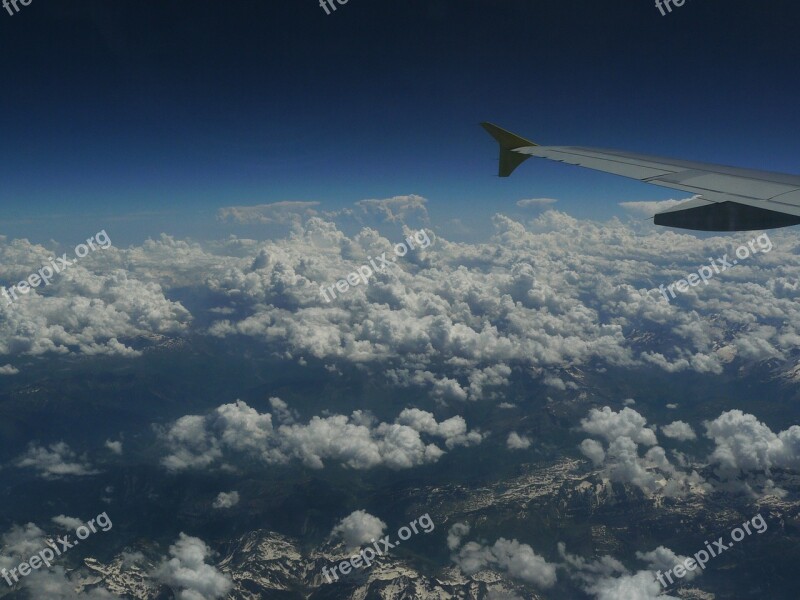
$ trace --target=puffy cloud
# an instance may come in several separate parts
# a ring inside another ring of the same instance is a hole
[[[450,550],[456,550],[461,544],[462,538],[469,534],[470,526],[465,523],[455,523],[449,529],[447,537],[447,545]]]
[[[470,446],[480,444],[483,439],[483,435],[477,431],[468,432],[466,422],[462,416],[455,416],[441,422],[437,423],[432,413],[418,409],[404,409],[397,418],[397,423],[411,427],[415,431],[444,439],[446,447],[450,449],[459,446]]]
[[[590,459],[594,464],[596,466],[602,464],[605,460],[606,454],[601,443],[591,439],[584,439],[580,445],[580,449],[583,455]]]
[[[335,539],[341,539],[349,551],[369,542],[380,539],[382,537],[387,526],[382,520],[362,510],[357,510],[341,520],[332,530],[330,536]]]
[[[648,570],[641,570],[633,574],[618,560],[607,554],[593,561],[567,553],[564,543],[558,543],[559,552],[564,560],[564,565],[570,577],[578,582],[584,590],[596,600],[679,600],[678,598],[668,595],[657,581],[653,572]],[[659,547],[651,553],[637,553],[638,558],[649,563],[650,568],[658,569],[672,559],[683,560],[665,547]],[[677,563],[671,563],[665,568],[670,568]]]
[[[548,562],[542,557],[535,553],[531,546],[512,540],[500,538],[491,546],[485,546],[475,542],[467,542],[452,559],[458,565],[465,574],[470,575],[491,567],[506,571],[510,576],[536,585],[541,588],[550,588],[557,582],[556,565]]]
[[[678,554],[663,546],[659,546],[655,550],[648,552],[636,552],[636,557],[640,560],[647,562],[650,570],[658,572],[665,572],[671,569],[677,565],[682,564],[689,558]],[[687,581],[691,581],[702,573],[701,569],[697,568],[693,570],[686,569],[686,574],[683,579]]]
[[[65,442],[59,442],[46,447],[30,443],[27,452],[17,459],[15,463],[18,468],[32,468],[38,471],[40,476],[45,479],[55,479],[70,476],[86,476],[98,473],[87,461],[86,456],[78,456]]]
[[[508,436],[506,443],[508,449],[513,450],[517,450],[526,449],[530,447],[532,442],[527,436],[521,436],[515,432],[511,432]]]
[[[606,406],[602,410],[591,409],[589,416],[581,421],[581,427],[585,432],[602,437],[608,442],[612,442],[622,436],[628,437],[638,444],[654,446],[657,442],[655,433],[652,429],[645,427],[646,419],[634,409],[627,407],[618,412],[614,412],[610,407]]]
[[[661,427],[661,431],[666,437],[683,441],[693,440],[697,438],[696,434],[693,429],[689,424],[682,421],[675,421],[667,425]]]
[[[594,595],[595,600],[619,600],[623,598],[627,600],[680,600],[675,596],[668,595],[656,580],[652,572],[648,571],[639,571],[634,574],[628,574],[617,577],[600,578],[593,584],[586,588],[587,592]]]
[[[568,570],[570,576],[581,581],[585,584],[590,584],[600,578],[605,577],[610,577],[620,574],[624,574],[628,572],[625,566],[618,560],[609,555],[605,555],[595,560],[591,561],[579,556],[570,554],[566,550],[566,545],[562,542],[558,542],[558,550],[560,555],[564,561],[564,565]]]
[[[7,365],[0,366],[0,375],[14,375],[20,373],[19,369],[15,367],[10,364],[5,364]]]
[[[278,422],[283,423],[290,424],[296,421],[298,418],[297,412],[290,409],[289,408],[287,403],[276,397],[271,397],[269,401],[273,414]]]
[[[123,445],[121,441],[113,441],[109,439],[105,443],[105,447],[113,453],[120,456],[123,452]]]
[[[391,223],[405,223],[413,219],[423,222],[428,222],[428,214],[426,206],[427,200],[420,196],[412,194],[397,196],[386,199],[374,199],[362,200],[355,203],[356,208],[365,215],[379,216],[383,221]]]
[[[162,464],[170,471],[177,471],[190,468],[201,468],[206,467],[222,456],[219,442],[207,428],[205,418],[197,415],[187,415],[177,420],[169,429],[165,435],[165,441],[171,453],[162,460]]]
[[[715,442],[715,447],[708,461],[716,467],[716,474],[734,487],[739,486],[738,477],[744,473],[750,480],[741,483],[745,491],[753,492],[752,486],[763,486],[765,491],[783,494],[782,490],[774,488],[771,480],[758,481],[750,476],[762,474],[769,477],[772,468],[786,468],[795,470],[800,468],[800,426],[794,425],[776,434],[766,425],[758,420],[754,415],[745,413],[739,410],[731,410],[723,413],[713,421],[705,422],[706,436]]]
[[[682,497],[689,493],[704,493],[712,488],[696,471],[683,472],[670,462],[663,448],[657,445],[657,439],[654,431],[646,426],[646,419],[635,410],[627,407],[616,413],[606,406],[601,410],[591,409],[588,417],[581,420],[581,429],[609,441],[605,449],[600,442],[590,439],[583,440],[580,446],[581,452],[612,481],[634,485],[649,495],[659,493],[669,497]],[[639,445],[650,446],[641,456]]]
[[[178,590],[177,599],[182,600],[214,600],[226,597],[234,585],[228,576],[218,571],[212,564],[208,564],[206,560],[211,557],[211,550],[201,539],[181,533],[178,540],[168,549],[171,558],[163,560],[155,569],[153,573],[157,580]]]
[[[86,523],[80,519],[63,515],[59,515],[51,518],[52,522],[60,526],[61,528],[69,530],[75,530]]]
[[[220,492],[213,503],[213,508],[218,509],[226,509],[231,508],[239,503],[240,499],[239,493],[236,490],[231,492]]]
[[[45,541],[45,532],[33,523],[29,523],[23,526],[14,524],[0,539],[0,568],[10,569],[17,566],[22,560],[26,560],[46,546]]]
[[[352,469],[367,469],[383,466],[395,469],[403,469],[437,461],[445,452],[435,444],[423,441],[422,435],[443,439],[447,449],[481,443],[483,434],[468,431],[465,420],[459,415],[437,423],[432,413],[414,409],[403,410],[395,423],[378,423],[368,412],[356,411],[349,417],[343,415],[315,416],[306,424],[287,422],[275,428],[270,413],[262,414],[242,401],[219,407],[209,416],[189,415],[180,418],[161,434],[169,453],[161,462],[170,471],[206,467],[221,458],[226,450],[256,457],[268,464],[284,464],[296,458],[311,468],[324,468],[324,460],[334,460]],[[283,402],[273,404],[283,414],[288,409]]]
[[[736,476],[741,471],[768,470],[775,463],[774,459],[778,453],[783,453],[782,443],[779,437],[768,427],[751,414],[746,414],[739,410],[732,410],[723,413],[717,418],[705,424],[707,437],[713,440],[716,446],[711,457],[719,466],[721,472],[728,476]]]
[[[486,388],[498,387],[507,385],[511,374],[512,370],[508,365],[502,364],[496,365],[473,371],[469,376],[469,391],[470,399],[474,400],[498,397],[498,393],[489,391]]]
[[[43,564],[27,576],[20,579],[14,586],[26,590],[26,597],[35,598],[45,598],[49,600],[109,600],[115,597],[103,588],[97,588],[87,591],[82,591],[77,581],[71,580],[64,567],[54,563],[49,567]],[[49,546],[46,542],[47,534],[31,522],[24,526],[14,525],[0,537],[0,568],[9,571]],[[72,518],[62,516],[54,518],[72,524]]]
[[[507,371],[532,370],[555,385],[571,386],[559,369],[599,361],[612,366],[652,366],[670,372],[720,373],[730,361],[786,360],[800,338],[800,288],[790,274],[800,266],[800,241],[780,232],[772,233],[773,250],[763,251],[668,303],[656,288],[681,278],[750,238],[701,237],[612,220],[604,223],[578,220],[552,209],[527,224],[496,214],[494,235],[484,243],[454,243],[440,237],[432,247],[414,250],[390,269],[327,304],[320,297],[319,286],[332,283],[384,251],[390,253],[398,239],[366,226],[349,237],[331,219],[380,217],[383,222],[405,226],[407,218],[427,218],[423,197],[400,196],[388,199],[364,201],[338,215],[313,214],[314,206],[279,203],[253,217],[232,206],[223,219],[280,221],[285,211],[294,228],[288,237],[264,242],[237,238],[202,245],[165,236],[128,249],[112,247],[84,258],[50,285],[24,296],[11,308],[0,306],[0,355],[59,353],[135,355],[139,350],[128,340],[155,341],[205,329],[171,295],[178,287],[219,299],[221,305],[206,308],[216,320],[207,330],[214,336],[252,336],[291,359],[316,357],[330,364],[347,361],[404,385],[424,386],[443,401],[492,397],[497,382],[503,386]],[[54,251],[25,241],[0,239],[0,279],[17,282],[47,261]]]
[[[166,298],[166,289],[176,276],[175,270],[160,264],[161,273],[146,273],[133,257],[145,254],[143,248],[123,250],[112,246],[79,259],[65,270],[55,276],[49,286],[41,286],[21,296],[10,306],[0,303],[0,355],[85,354],[89,355],[106,354],[133,356],[140,354],[127,341],[135,339],[154,343],[163,336],[182,335],[189,327],[193,318],[183,306]],[[0,239],[0,279],[19,282],[49,263],[49,259],[61,252],[21,240],[4,243]],[[163,251],[166,243],[151,242],[149,249]],[[193,277],[200,275],[195,265]],[[170,266],[174,266],[177,257],[173,256]],[[180,245],[167,238],[175,246]]]

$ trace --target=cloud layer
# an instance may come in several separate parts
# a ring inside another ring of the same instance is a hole
[[[207,467],[226,456],[240,454],[255,457],[267,464],[285,464],[292,460],[299,460],[308,467],[322,469],[327,461],[333,461],[353,469],[369,469],[381,466],[393,469],[404,469],[436,461],[446,452],[434,443],[424,441],[423,437],[443,441],[447,449],[478,444],[484,439],[481,433],[467,430],[466,422],[459,415],[438,423],[432,413],[414,409],[405,409],[394,423],[380,423],[369,413],[357,410],[350,415],[315,416],[307,423],[285,423],[275,426],[272,413],[260,413],[242,401],[220,406],[210,416],[186,415],[170,425],[161,435],[169,452],[161,463],[170,471]],[[280,401],[272,404],[285,414],[285,404]]]

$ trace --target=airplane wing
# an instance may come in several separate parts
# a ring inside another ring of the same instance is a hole
[[[481,123],[500,145],[500,177],[507,177],[523,162],[531,157],[539,157],[618,175],[648,183],[691,193],[694,197],[654,216],[655,225],[706,231],[743,231],[774,228],[800,224],[800,176],[644,155],[620,151],[571,146],[540,146],[490,123]]]

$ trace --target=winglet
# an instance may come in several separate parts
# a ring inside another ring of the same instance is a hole
[[[500,154],[499,177],[508,177],[520,164],[526,160],[530,156],[513,152],[513,150],[524,147],[538,146],[536,144],[514,134],[491,123],[485,122],[480,124],[498,143],[500,147]]]

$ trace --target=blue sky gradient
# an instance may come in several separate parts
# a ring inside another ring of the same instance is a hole
[[[416,193],[427,198],[432,216],[485,222],[495,212],[512,212],[517,199],[532,197],[558,197],[558,208],[581,219],[624,215],[618,201],[668,199],[671,191],[544,161],[529,161],[509,179],[496,178],[496,147],[477,123],[487,119],[542,144],[599,146],[787,172],[800,172],[800,114],[797,110],[800,49],[794,28],[800,8],[788,0],[761,2],[693,0],[663,18],[651,2],[435,0],[350,1],[329,16],[312,0],[287,3],[242,2],[107,2],[87,0],[76,6],[37,0],[13,16],[0,12],[0,41],[6,85],[0,100],[0,234],[39,241],[96,231],[115,219],[125,223],[123,235],[133,242],[160,233],[216,236],[225,232],[213,220],[218,207],[295,200],[320,200],[324,209],[335,210],[361,199]]]

